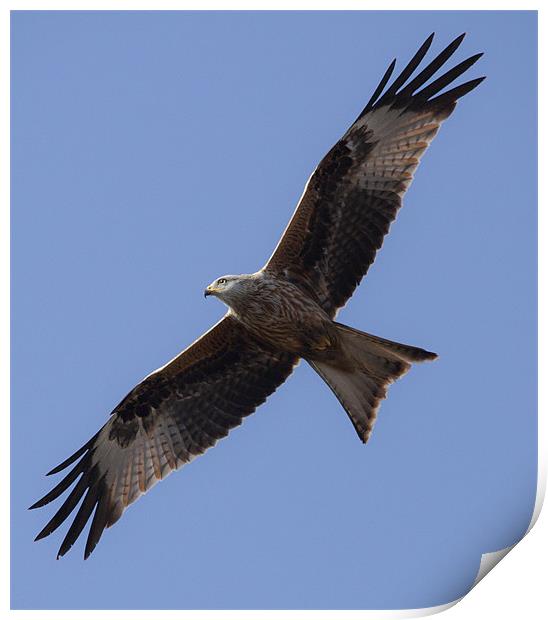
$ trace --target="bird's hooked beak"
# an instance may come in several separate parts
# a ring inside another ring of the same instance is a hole
[[[210,284],[204,291],[204,298],[206,298],[214,294],[214,292]]]

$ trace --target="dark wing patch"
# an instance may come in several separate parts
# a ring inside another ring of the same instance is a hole
[[[427,85],[427,81],[444,65],[461,43],[464,35],[457,38],[406,85],[428,51],[433,39],[431,35],[391,85],[383,92],[393,72],[395,61],[391,64],[364,110],[343,137],[326,155],[310,178],[298,206],[275,251],[264,268],[286,278],[311,294],[329,315],[334,317],[338,309],[344,305],[370,267],[402,203],[402,197],[410,184],[421,157],[436,134],[441,124],[452,112],[459,98],[477,86],[484,78],[474,79],[445,92],[441,92],[478,60],[481,54],[470,57]]]
[[[77,462],[61,482],[31,508],[41,507],[54,500],[76,483],[65,501],[53,517],[37,536],[37,540],[48,536],[66,520],[83,497],[82,502],[59,550],[58,557],[63,555],[71,548],[94,511],[85,551],[86,559],[98,543],[104,529],[117,521],[127,507],[166,475],[203,453],[236,426],[271,394],[290,374],[296,362],[296,357],[267,350],[257,343],[239,323],[227,315],[224,319],[171,362],[146,378],[130,392],[115,409],[106,425],[76,453],[49,473],[56,473]]]

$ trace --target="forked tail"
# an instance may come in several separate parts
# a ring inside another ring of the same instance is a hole
[[[408,371],[412,363],[437,359],[437,354],[419,348],[391,341],[337,323],[341,355],[334,361],[307,360],[329,386],[346,411],[360,439],[366,443],[373,428],[381,400],[385,398],[388,386]]]

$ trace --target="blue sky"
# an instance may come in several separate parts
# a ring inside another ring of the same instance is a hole
[[[12,21],[12,608],[395,608],[439,605],[464,594],[473,582],[482,553],[515,543],[529,523],[536,487],[536,14],[523,12],[251,13],[15,12]],[[483,50],[486,54],[470,74],[489,78],[461,102],[426,155],[376,263],[338,320],[367,331],[439,352],[437,363],[418,366],[391,388],[368,446],[361,445],[339,404],[310,368],[302,363],[284,387],[216,448],[161,483],[129,510],[84,564],[82,543],[57,563],[58,533],[39,543],[31,542],[53,510],[26,511],[52,484],[42,475],[90,438],[128,389],[191,342],[219,318],[225,309],[202,296],[203,287],[219,274],[255,271],[270,255],[314,166],[360,111],[393,56],[403,65],[432,30],[437,51],[462,31],[469,32],[454,61]]]

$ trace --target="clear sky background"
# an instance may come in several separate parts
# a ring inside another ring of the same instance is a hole
[[[530,523],[536,488],[536,14],[503,12],[273,13],[126,13],[15,12],[12,16],[12,606],[16,608],[389,608],[435,606],[465,594],[475,577],[482,554],[516,542]],[[306,364],[301,364],[286,384],[225,441],[142,497],[103,538],[91,558],[84,563],[82,540],[60,562],[54,559],[65,528],[39,544],[31,541],[55,509],[25,510],[56,481],[42,476],[96,432],[112,409],[138,380],[171,358],[219,319],[225,308],[201,293],[216,275],[255,271],[270,255],[313,168],[361,110],[394,55],[402,67],[430,32],[436,31],[435,52],[463,31],[469,32],[454,62],[482,50],[486,53],[469,75],[489,78],[462,101],[425,156],[399,216],[372,270],[338,319],[367,331],[439,352],[438,362],[418,366],[389,390],[370,443],[364,448],[335,397]]]

